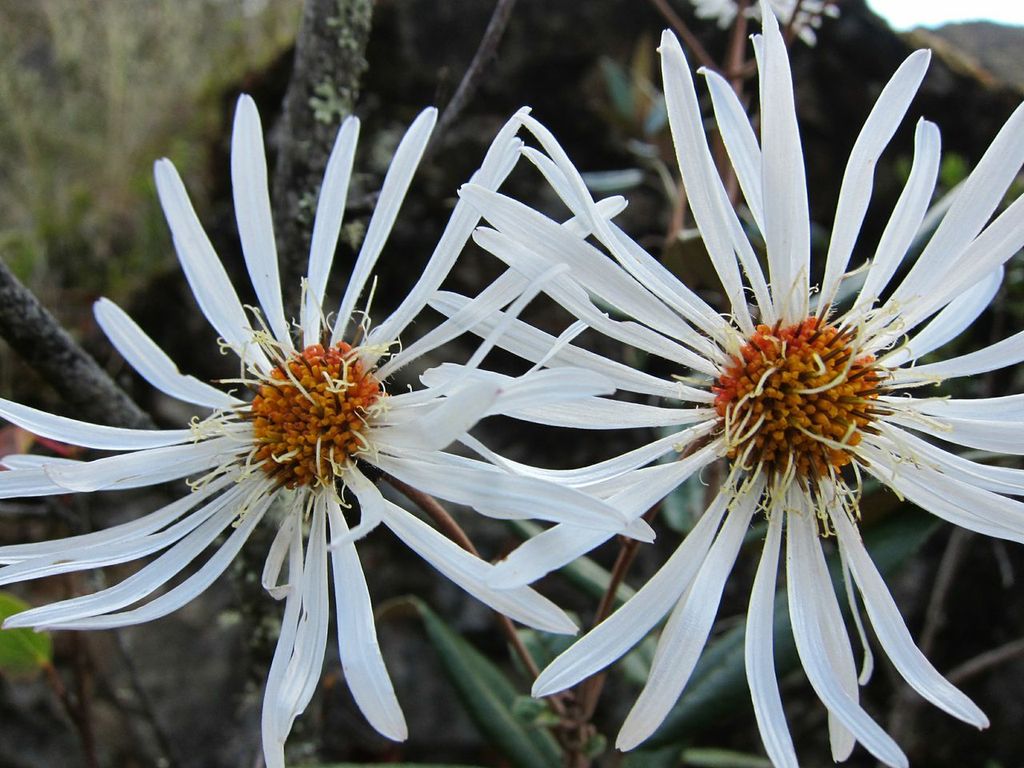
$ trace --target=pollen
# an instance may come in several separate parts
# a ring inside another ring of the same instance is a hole
[[[380,407],[384,392],[380,383],[357,358],[355,351],[347,343],[342,342],[326,349],[319,344],[308,347],[274,369],[259,384],[250,408],[255,443],[249,460],[288,488],[314,484],[330,485],[357,454],[366,450],[365,432],[368,418]]]
[[[860,443],[864,432],[875,433],[874,421],[881,412],[876,405],[882,375],[871,354],[857,354],[853,328],[837,328],[814,316],[791,326],[760,326],[725,367],[712,388],[730,459],[742,461],[746,467],[760,466],[770,475],[792,473],[801,478],[812,479],[829,474],[852,462],[852,449]]]

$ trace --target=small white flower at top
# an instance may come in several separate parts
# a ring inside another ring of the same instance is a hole
[[[839,16],[838,4],[830,0],[768,0],[773,12],[783,26],[790,25],[803,42],[813,46],[817,43],[816,30],[821,27],[823,16],[835,18]],[[701,18],[715,20],[720,27],[727,28],[734,22],[739,6],[736,0],[691,0],[697,16]],[[761,14],[757,3],[749,3],[745,15],[760,21]],[[793,20],[794,10],[797,16]]]

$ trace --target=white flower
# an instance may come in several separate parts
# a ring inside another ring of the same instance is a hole
[[[348,686],[371,725],[391,739],[405,739],[407,729],[377,643],[370,600],[354,542],[381,523],[440,572],[498,612],[547,632],[574,632],[574,624],[559,608],[529,588],[498,590],[488,585],[490,567],[381,494],[373,479],[383,473],[420,490],[500,518],[534,517],[586,525],[606,533],[623,527],[623,515],[584,493],[508,473],[489,464],[442,451],[485,415],[612,390],[602,375],[583,371],[538,371],[502,383],[458,376],[437,387],[388,394],[384,384],[395,371],[465,331],[465,316],[443,323],[403,350],[396,340],[445,278],[479,218],[460,201],[420,281],[394,312],[373,328],[356,310],[436,121],[436,110],[424,110],[401,139],[332,327],[321,308],[344,209],[359,127],[355,117],[344,121],[328,163],[317,209],[300,320],[302,348],[295,348],[284,313],[270,207],[261,125],[253,100],[242,96],[235,117],[231,166],[237,221],[248,272],[262,309],[248,316],[202,228],[173,164],[163,159],[155,167],[157,188],[183,269],[201,310],[242,364],[233,394],[186,376],[124,312],[105,298],[95,305],[96,318],[118,351],[144,378],[167,395],[213,412],[185,429],[158,431],[110,428],[56,416],[8,401],[0,401],[0,416],[39,435],[117,454],[89,462],[7,455],[0,477],[0,498],[132,488],[188,477],[192,492],[146,517],[97,532],[57,541],[0,547],[0,584],[120,563],[163,553],[116,586],[17,614],[4,626],[55,629],[97,629],[131,625],[163,616],[195,597],[225,570],[256,526],[265,520],[278,527],[262,573],[265,589],[285,603],[281,632],[267,683],[263,715],[264,749],[268,766],[283,766],[284,740],[316,689],[328,637],[328,580],[333,580],[340,656]],[[489,189],[497,188],[519,158],[518,115],[497,136],[473,181]],[[497,304],[515,314],[538,287],[522,281]],[[157,591],[184,570],[223,535],[227,538],[190,576],[156,597]],[[493,338],[479,348],[466,369],[471,372],[493,344]],[[355,498],[360,519],[354,527],[344,514]],[[634,534],[647,536],[646,525],[632,526]]]
[[[815,30],[821,26],[823,16],[838,17],[839,11],[837,5],[829,0],[767,0],[775,15],[784,25],[789,24],[795,9],[798,13],[792,24],[799,37],[808,45],[813,45],[817,42]],[[697,16],[701,18],[715,20],[720,27],[727,28],[732,24],[737,14],[738,4],[735,0],[691,0]],[[751,4],[745,13],[760,22],[761,14],[756,4]]]
[[[543,288],[552,298],[601,333],[692,372],[695,378],[666,380],[636,371],[568,343],[546,362],[604,371],[622,391],[669,400],[675,409],[596,399],[571,407],[573,425],[598,430],[626,420],[670,429],[667,436],[617,458],[582,469],[558,472],[504,464],[525,475],[558,479],[638,515],[711,462],[725,462],[727,479],[697,525],[663,567],[631,600],[555,660],[536,680],[534,695],[547,696],[577,683],[618,659],[668,615],[646,685],[617,737],[620,749],[633,749],[656,730],[684,688],[711,630],[726,580],[754,514],[764,513],[769,524],[747,616],[746,667],[759,729],[773,764],[793,768],[798,764],[783,712],[772,659],[773,600],[783,538],[790,614],[799,657],[814,690],[828,710],[833,758],[843,761],[858,741],[887,766],[906,766],[906,756],[858,703],[858,673],[837,598],[826,569],[821,536],[835,537],[855,614],[854,587],[859,591],[875,634],[897,670],[921,695],[953,716],[981,728],[989,723],[979,708],[939,674],[917,648],[858,533],[860,479],[868,474],[929,512],[965,528],[1012,541],[1024,541],[1023,472],[969,460],[928,439],[1016,456],[1024,452],[1024,394],[974,400],[932,396],[931,384],[1012,366],[1024,360],[1024,331],[976,352],[918,366],[917,361],[963,332],[988,305],[1003,279],[1003,264],[1024,245],[1024,197],[991,220],[1024,160],[1024,106],[1015,111],[940,218],[937,228],[914,263],[906,256],[926,217],[939,165],[939,130],[920,120],[911,174],[871,258],[860,271],[859,293],[844,281],[871,195],[874,165],[902,120],[930,61],[926,50],[910,55],[882,91],[853,148],[843,180],[822,279],[816,295],[810,285],[810,229],[804,165],[785,45],[774,17],[766,11],[763,37],[755,37],[760,67],[760,138],[726,80],[705,70],[716,119],[750,214],[767,245],[767,281],[713,164],[689,67],[676,37],[665,33],[661,49],[667,108],[687,199],[730,306],[724,317],[609,221],[621,201],[594,202],[581,177],[549,132],[530,117],[524,122],[547,153],[524,149],[579,220],[610,255],[513,199],[469,185],[463,191],[496,229],[477,232],[478,243],[530,275],[564,262],[572,271]],[[609,537],[559,524],[529,541],[496,567],[493,584],[525,585]],[[526,358],[538,360],[554,339],[522,323],[515,323],[501,345]],[[435,305],[444,312],[458,312],[468,299],[442,293]]]

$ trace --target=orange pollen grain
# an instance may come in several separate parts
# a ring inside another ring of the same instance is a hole
[[[760,325],[737,355],[728,363],[713,386],[715,405],[728,441],[730,459],[744,456],[747,467],[762,464],[769,474],[786,472],[791,465],[798,477],[810,478],[823,476],[850,463],[852,456],[850,449],[860,443],[863,432],[874,432],[872,424],[878,412],[874,406],[882,376],[871,354],[858,355],[851,345],[853,331],[832,326],[813,316],[789,327]]]
[[[287,362],[287,372],[279,365],[260,386],[251,406],[251,414],[255,445],[250,459],[288,488],[315,483],[328,484],[335,480],[335,470],[365,448],[361,437],[369,410],[384,394],[380,383],[356,358],[349,344],[341,342],[327,349],[319,344],[308,347]]]

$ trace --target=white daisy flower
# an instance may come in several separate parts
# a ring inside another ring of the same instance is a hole
[[[768,0],[773,12],[783,25],[789,25],[795,10],[796,16],[792,23],[794,31],[807,45],[815,45],[817,40],[815,30],[821,27],[823,15],[835,18],[839,16],[839,10],[836,3],[826,0]],[[698,18],[714,20],[722,29],[732,25],[738,11],[738,3],[734,0],[691,0]],[[761,15],[756,3],[746,9],[747,16],[760,21]]]
[[[354,543],[381,523],[442,574],[497,611],[546,632],[572,633],[576,626],[558,607],[529,588],[495,589],[487,583],[491,567],[382,495],[374,481],[383,473],[417,489],[498,518],[536,517],[607,532],[622,529],[626,517],[593,497],[442,451],[483,416],[613,390],[601,373],[541,370],[497,384],[465,376],[439,387],[389,393],[385,383],[394,372],[461,333],[481,309],[475,305],[403,349],[397,340],[446,276],[479,219],[471,207],[460,201],[415,289],[375,328],[356,310],[434,126],[437,110],[427,108],[413,123],[397,148],[333,324],[324,318],[324,293],[343,215],[359,129],[356,117],[344,121],[328,163],[317,208],[299,326],[302,346],[295,346],[282,304],[261,126],[254,102],[244,95],[237,106],[232,144],[231,170],[238,227],[248,272],[262,309],[245,312],[191,205],[176,170],[167,159],[155,163],[156,184],[183,269],[201,309],[241,365],[236,389],[229,393],[184,374],[122,310],[105,298],[95,305],[96,318],[120,354],[161,392],[212,413],[185,429],[148,431],[93,425],[0,400],[0,416],[36,434],[88,448],[118,452],[89,462],[21,455],[5,457],[0,479],[0,499],[131,488],[189,477],[190,493],[145,517],[101,531],[56,541],[0,547],[0,584],[122,563],[162,553],[116,586],[24,612],[8,619],[4,626],[55,629],[99,629],[131,625],[165,616],[198,595],[223,573],[257,525],[264,521],[278,528],[263,571],[263,586],[285,605],[281,630],[266,689],[262,728],[267,765],[283,767],[285,738],[316,689],[328,639],[330,579],[334,585],[339,651],[346,679],[356,702],[375,729],[393,739],[404,739],[408,731],[378,646],[367,587]],[[473,181],[490,190],[497,187],[517,163],[521,143],[515,136],[522,115],[515,116],[497,136]],[[521,282],[496,305],[515,315],[541,284]],[[173,588],[158,592],[223,536],[227,537],[203,563]],[[466,368],[471,372],[494,343],[492,337],[478,349]],[[358,502],[358,525],[345,515],[353,499]],[[649,538],[647,525],[632,525],[632,534]]]
[[[688,64],[674,35],[663,34],[661,50],[668,113],[688,202],[730,306],[724,317],[609,221],[552,135],[531,117],[524,122],[546,152],[524,150],[594,237],[587,242],[513,199],[470,185],[462,190],[497,230],[480,230],[474,237],[493,254],[534,274],[565,262],[572,270],[543,289],[593,329],[692,373],[693,378],[665,380],[632,370],[568,343],[549,354],[553,337],[516,322],[501,344],[524,358],[603,371],[622,391],[670,400],[674,408],[601,400],[555,409],[580,428],[611,428],[617,417],[679,430],[622,456],[583,469],[556,472],[503,463],[523,475],[557,479],[639,514],[712,462],[724,462],[726,480],[695,528],[661,569],[633,598],[553,662],[537,679],[533,694],[543,697],[568,688],[614,662],[668,616],[646,685],[618,735],[617,747],[631,750],[657,729],[685,687],[709,635],[727,578],[753,515],[763,512],[769,523],[747,616],[746,665],[757,721],[771,762],[791,768],[798,764],[782,708],[773,660],[773,602],[783,539],[791,621],[799,657],[815,692],[828,709],[833,758],[844,761],[858,741],[887,766],[907,766],[903,751],[858,703],[858,669],[823,554],[823,537],[837,544],[855,617],[857,588],[878,640],[900,674],[924,697],[950,714],[981,729],[989,723],[979,708],[939,673],[919,651],[858,534],[860,479],[870,475],[922,508],[965,529],[1024,542],[1023,470],[983,464],[957,455],[942,443],[1014,455],[1024,453],[1024,395],[957,400],[933,394],[932,384],[1012,366],[1024,360],[1024,331],[971,354],[922,365],[916,361],[959,335],[983,312],[1000,286],[1004,263],[1024,245],[1024,197],[992,219],[1024,160],[1024,106],[1015,111],[951,202],[915,263],[903,264],[929,208],[939,165],[939,131],[927,120],[918,122],[913,168],[880,240],[860,272],[864,285],[848,300],[844,280],[871,195],[875,164],[905,115],[930,60],[927,50],[910,55],[879,96],[848,159],[820,287],[812,293],[807,190],[788,59],[778,23],[766,10],[763,36],[755,37],[760,75],[760,138],[729,85],[720,75],[705,71],[717,122],[751,216],[767,244],[767,280],[715,169]],[[558,524],[524,544],[495,568],[493,584],[525,585],[609,537]],[[443,313],[459,312],[469,299],[445,292],[434,302]],[[596,304],[630,320],[613,319]],[[483,335],[498,319],[477,326]]]

